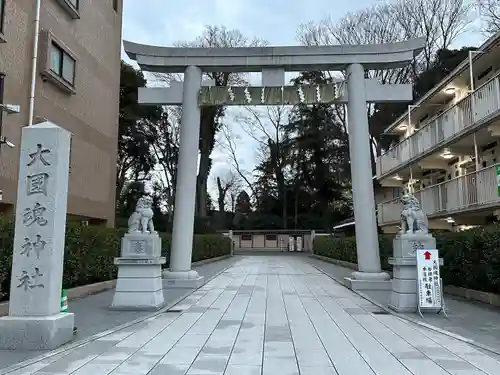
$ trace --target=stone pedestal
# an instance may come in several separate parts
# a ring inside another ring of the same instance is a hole
[[[431,234],[405,234],[396,236],[393,241],[393,257],[389,258],[389,262],[393,267],[393,271],[392,290],[390,300],[389,307],[397,312],[416,312],[418,304],[417,271],[416,250],[421,249],[436,249],[436,242]]]
[[[74,315],[71,313],[60,313],[65,237],[71,133],[49,122],[46,122],[22,129],[17,199],[15,221],[15,230],[9,308],[9,315],[0,319],[0,349],[41,350],[51,350],[73,339]]]
[[[391,290],[391,283],[389,274],[385,272],[363,272],[355,271],[348,277],[344,277],[344,285],[349,289],[361,291],[366,290],[383,291],[387,291]]]
[[[157,233],[128,233],[122,238],[121,251],[121,257],[115,259],[114,264],[118,266],[118,277],[115,292],[111,306],[112,309],[131,310],[157,310],[161,308],[165,305],[163,294],[161,267],[166,261],[165,257],[161,257],[161,239]]]
[[[198,272],[194,270],[181,271],[163,270],[163,288],[167,289],[170,288],[187,288],[194,289],[198,288],[202,286],[204,282],[204,277],[198,274]]]

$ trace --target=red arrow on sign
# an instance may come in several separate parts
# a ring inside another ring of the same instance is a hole
[[[429,251],[427,251],[424,253],[425,259],[426,260],[430,260],[431,254]]]

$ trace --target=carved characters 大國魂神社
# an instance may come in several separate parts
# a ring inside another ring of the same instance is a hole
[[[156,233],[153,222],[153,218],[154,214],[152,209],[153,201],[151,197],[147,196],[143,196],[138,200],[135,211],[130,217],[128,221],[128,232],[131,233],[137,232],[148,233]]]
[[[50,155],[51,151],[48,149],[44,149],[42,145],[43,144],[37,144],[37,149],[34,153],[29,154],[30,160],[27,165],[27,166],[31,166],[38,162],[45,166],[49,166],[50,164],[45,158],[45,154],[46,154]]]
[[[49,174],[45,173],[40,173],[36,174],[27,176],[27,194],[28,196],[36,194],[40,194],[47,195],[47,183],[49,178]]]
[[[45,219],[44,215],[47,209],[39,203],[37,201],[33,207],[34,208],[28,208],[24,209],[23,216],[23,225],[30,226],[36,222],[38,225],[43,226],[47,225],[48,221]]]
[[[401,213],[401,227],[400,234],[413,234],[417,233],[426,234],[428,233],[428,222],[427,217],[421,208],[418,199],[411,195],[405,195],[401,197],[401,201],[403,205],[403,209]]]
[[[39,278],[43,277],[45,275],[41,273],[39,268],[35,266],[34,270],[34,274],[30,275],[27,273],[29,272],[23,269],[21,272],[21,275],[17,277],[19,284],[16,286],[19,288],[24,288],[25,291],[35,288],[45,288],[44,284],[40,282]]]

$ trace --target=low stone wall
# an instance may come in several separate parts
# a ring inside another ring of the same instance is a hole
[[[313,257],[329,263],[336,264],[346,268],[353,269],[351,270],[357,271],[358,269],[358,265],[354,263],[344,261],[330,258],[327,257],[314,254],[311,254],[311,257]]]
[[[469,300],[483,303],[488,304],[494,306],[500,307],[500,295],[475,290],[452,286],[442,286],[445,293],[450,295],[460,297]],[[334,264],[354,270],[358,270],[357,264],[313,254],[312,257],[319,259],[326,262]],[[388,272],[392,276],[392,272]]]
[[[494,306],[500,307],[500,295],[469,289],[459,287],[451,286],[444,286],[444,292],[451,295],[460,297],[469,300],[481,302],[487,304]]]
[[[99,293],[115,288],[116,284],[116,280],[110,280],[102,282],[76,287],[67,290],[67,294],[68,300],[70,300],[87,297],[88,296]],[[195,262],[192,263],[193,266],[198,266],[214,262],[225,259],[230,257],[230,255],[226,255],[222,256]],[[9,307],[9,302],[0,303],[0,316],[4,316],[8,315]]]

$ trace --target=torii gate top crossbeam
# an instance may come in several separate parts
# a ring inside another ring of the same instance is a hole
[[[281,68],[287,71],[328,70],[344,70],[350,64],[359,63],[366,69],[387,69],[404,67],[416,56],[422,51],[425,45],[425,39],[421,38],[392,44],[364,45],[309,46],[271,47],[219,48],[186,48],[154,46],[135,43],[128,41],[123,41],[125,51],[130,58],[138,63],[142,70],[151,72],[174,73],[183,73],[187,66],[197,66],[205,72],[257,72],[269,68]]]

